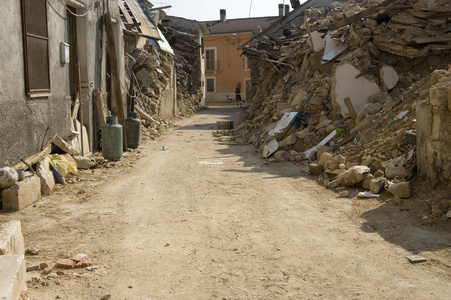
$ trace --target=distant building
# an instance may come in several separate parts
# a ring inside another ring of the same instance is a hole
[[[206,102],[225,102],[228,98],[233,100],[235,97],[235,89],[238,83],[241,85],[241,93],[242,99],[246,102],[250,99],[249,91],[251,76],[246,57],[242,55],[242,51],[238,49],[241,45],[266,28],[283,16],[283,11],[279,12],[279,16],[269,17],[234,19],[230,20],[226,19],[226,12],[223,8],[220,12],[220,20],[214,21],[202,22],[200,26],[203,34],[203,44],[205,71],[205,82]]]

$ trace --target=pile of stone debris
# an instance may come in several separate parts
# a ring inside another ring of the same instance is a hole
[[[444,153],[449,155],[451,144],[450,126],[442,121],[442,129],[438,127],[434,141],[430,138],[437,126],[432,124],[449,116],[451,109],[450,101],[451,93],[444,83],[451,75],[451,71],[447,71],[451,62],[451,3],[447,1],[405,0],[335,2],[322,9],[309,9],[304,11],[304,23],[300,26],[287,26],[283,36],[269,37],[254,41],[242,50],[250,59],[252,74],[252,99],[245,120],[236,130],[235,137],[238,142],[248,142],[259,148],[264,157],[276,160],[309,161],[311,172],[329,187],[361,185],[375,194],[381,193],[384,188],[401,197],[411,197],[409,182],[416,171],[418,157],[418,169],[429,169],[428,177],[446,187],[450,181],[449,166],[439,166],[444,161],[430,156],[442,158]],[[432,155],[424,152],[434,143],[442,153]],[[421,120],[422,127],[430,128],[421,137],[417,137]],[[423,109],[423,117],[418,121],[418,105],[429,106]],[[439,171],[431,171],[436,163]]]

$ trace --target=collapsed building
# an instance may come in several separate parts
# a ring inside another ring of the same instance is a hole
[[[447,1],[365,1],[334,2],[317,8],[299,6],[282,21],[242,46],[243,53],[248,56],[252,72],[252,99],[244,121],[237,129],[235,138],[240,142],[248,142],[259,148],[264,157],[278,160],[309,161],[310,171],[329,187],[362,185],[376,196],[386,188],[402,198],[409,198],[411,187],[409,183],[416,171],[437,186],[450,187],[450,169],[451,129],[449,124],[451,92],[449,85],[451,54],[451,4]],[[447,212],[447,207],[440,215]]]

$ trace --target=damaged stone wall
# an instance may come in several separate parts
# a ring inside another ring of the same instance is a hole
[[[436,70],[430,77],[436,79],[435,82],[429,82],[430,85],[428,98],[424,100],[418,105],[416,110],[417,126],[416,137],[417,135],[418,159],[418,170],[421,175],[424,175],[432,180],[438,180],[449,185],[451,177],[451,126],[450,122],[451,118],[451,70]]]
[[[201,47],[199,41],[199,26],[197,21],[188,20],[181,18],[166,16],[160,27],[165,36],[175,53],[174,59],[175,63],[175,67],[177,74],[177,89],[178,93],[177,97],[183,108],[182,112],[189,113],[196,111],[201,103],[205,102],[202,88]]]
[[[321,9],[312,8],[305,11],[303,25],[286,28],[283,36],[265,37],[243,48],[243,52],[251,57],[253,86],[254,91],[245,122],[237,128],[236,139],[240,142],[248,142],[259,148],[264,157],[276,160],[308,161],[320,166],[319,180],[331,187],[337,186],[337,177],[355,167],[362,166],[369,167],[358,169],[365,175],[355,179],[356,169],[352,171],[353,180],[347,181],[340,177],[338,185],[361,185],[366,178],[365,189],[370,190],[370,181],[379,179],[378,188],[373,184],[373,191],[380,193],[384,187],[400,182],[405,182],[407,186],[415,171],[415,155],[416,151],[415,132],[418,126],[415,113],[418,102],[431,96],[428,84],[434,85],[432,71],[439,69],[447,69],[451,59],[451,7],[449,1],[389,1],[351,1],[344,3],[335,2]],[[445,148],[449,145],[449,128],[440,121],[450,117],[444,108],[447,92],[440,88],[439,99],[419,106],[432,105],[424,109],[432,118],[423,117],[430,123],[429,131],[419,133],[419,140],[425,139],[424,146],[418,145],[419,169],[424,170],[430,179],[440,178],[443,184],[449,181],[448,153]],[[446,171],[429,174],[440,163]],[[402,196],[411,197],[404,188]],[[421,79],[426,80],[423,84],[416,85]],[[323,153],[328,154],[321,160]]]

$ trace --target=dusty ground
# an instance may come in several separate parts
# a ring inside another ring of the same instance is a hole
[[[77,179],[20,212],[0,214],[0,222],[15,219],[21,219],[26,248],[38,250],[38,255],[27,256],[28,267],[43,262],[54,264],[58,259],[85,253],[93,264],[91,269],[61,270],[65,273],[45,275],[37,271],[29,272],[28,295],[30,299],[102,299],[157,299],[449,299],[451,284],[451,233],[434,227],[422,227],[418,219],[388,201],[338,197],[336,193],[321,186],[307,172],[305,166],[292,163],[272,163],[262,159],[251,145],[231,145],[212,136],[217,121],[232,120],[237,124],[244,110],[234,107],[212,107],[179,122],[182,127],[172,129],[159,141],[144,141],[137,151],[128,152],[121,162],[103,168],[81,172]],[[405,256],[423,256],[428,262],[410,264]]]

